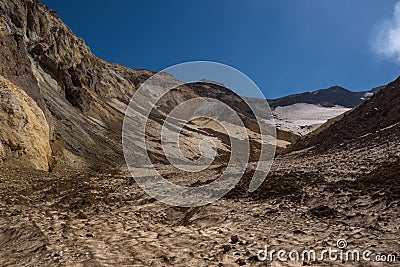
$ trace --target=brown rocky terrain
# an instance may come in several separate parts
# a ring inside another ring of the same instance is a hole
[[[240,186],[226,198],[201,208],[189,209],[169,207],[150,198],[139,188],[126,170],[73,172],[69,170],[57,169],[51,173],[28,170],[7,166],[1,167],[1,218],[0,253],[3,265],[100,266],[265,266],[265,262],[258,261],[256,255],[266,244],[272,249],[313,249],[320,251],[329,247],[335,248],[338,239],[347,239],[349,249],[370,250],[376,255],[388,254],[398,255],[399,245],[399,202],[398,165],[400,156],[398,131],[393,131],[388,139],[380,133],[361,138],[359,142],[347,143],[348,147],[333,148],[323,153],[314,153],[309,150],[292,152],[276,159],[271,173],[261,188],[253,194],[248,194],[244,186],[242,191]],[[268,266],[396,266],[396,263],[364,262],[340,262],[306,260],[299,263],[268,262]],[[200,175],[184,176],[164,166],[164,174],[176,183],[191,184],[214,177],[219,173],[219,169],[209,170]],[[366,147],[362,144],[374,139],[375,146]]]
[[[204,207],[190,209],[167,206],[151,198],[138,186],[125,166],[121,142],[122,121],[130,97],[153,72],[146,70],[136,70],[105,62],[93,55],[88,47],[58,17],[56,12],[33,0],[0,0],[0,76],[0,126],[0,258],[0,266],[370,266],[398,266],[394,263],[371,261],[349,262],[322,260],[302,260],[298,262],[260,262],[256,253],[266,245],[276,249],[314,249],[318,251],[336,246],[338,239],[347,239],[349,249],[371,250],[374,255],[393,255],[399,260],[399,208],[400,192],[399,179],[400,145],[399,80],[390,84],[372,99],[318,132],[302,139],[283,154],[277,156],[268,177],[261,187],[253,193],[247,192],[251,167],[239,184],[227,197]],[[170,181],[188,186],[202,184],[218,177],[224,168],[224,157],[202,173],[184,173],[166,164],[156,133],[171,107],[196,96],[211,96],[234,106],[244,121],[250,134],[256,137],[258,131],[248,107],[230,90],[213,85],[202,83],[182,86],[165,97],[151,115],[148,148],[158,168]],[[209,120],[196,120],[183,130],[184,153],[195,158],[195,145],[205,137],[213,137],[222,155],[229,152],[226,134]],[[278,130],[278,139],[296,143],[298,137]],[[165,83],[174,79],[167,75]],[[253,152],[257,150],[257,144],[253,143]]]
[[[9,157],[16,157],[19,161],[29,163],[31,167],[43,170],[48,171],[51,160],[51,150],[49,140],[49,127],[42,110],[37,106],[36,102],[23,91],[4,78],[0,76],[0,125],[1,129],[0,138],[0,157],[2,160]]]
[[[379,93],[373,96],[370,101],[368,101],[357,107],[343,116],[339,121],[334,123],[324,130],[317,134],[313,134],[302,139],[293,146],[292,149],[296,150],[308,147],[315,146],[320,150],[322,149],[326,149],[333,146],[337,146],[355,139],[378,132],[380,132],[384,129],[391,128],[387,131],[394,131],[400,121],[400,108],[398,104],[400,100],[400,79],[397,80],[387,85],[387,87]]]
[[[122,161],[121,132],[123,119],[126,107],[132,95],[141,84],[154,74],[152,71],[130,69],[119,65],[108,63],[96,57],[85,44],[83,40],[75,36],[72,32],[58,17],[56,12],[49,10],[38,1],[29,0],[15,1],[0,1],[1,24],[0,41],[2,48],[0,52],[1,69],[0,74],[24,91],[37,102],[38,106],[43,110],[50,128],[50,139],[53,154],[57,160],[70,162],[64,154],[70,152],[89,161],[105,160],[109,163],[115,162],[115,157]],[[161,113],[166,112],[172,107],[183,101],[199,95],[195,85],[187,85],[164,97],[160,106]],[[284,139],[283,146],[297,138],[288,132],[278,135]],[[251,116],[242,103],[240,107],[241,113],[251,121]],[[231,100],[229,104],[233,107],[241,99],[231,93]]]

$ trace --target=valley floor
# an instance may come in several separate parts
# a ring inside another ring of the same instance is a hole
[[[291,153],[277,158],[270,174],[263,186],[254,194],[242,194],[239,188],[223,199],[202,208],[192,209],[170,207],[153,200],[141,190],[127,172],[122,169],[109,170],[102,168],[81,172],[64,169],[57,169],[50,173],[35,171],[9,166],[2,167],[0,171],[0,266],[7,266],[268,266],[312,266],[398,266],[398,263],[382,263],[370,261],[350,262],[323,260],[301,260],[297,262],[279,262],[275,253],[274,261],[260,262],[256,254],[267,245],[269,250],[303,251],[313,249],[318,253],[328,248],[337,249],[337,240],[345,239],[348,245],[344,250],[371,250],[371,260],[378,255],[398,256],[400,245],[400,202],[399,167],[400,150],[395,139],[392,143],[375,140],[378,145],[345,147],[334,148],[328,153],[316,154],[311,150]],[[190,177],[193,182],[218,175],[212,170],[202,177]],[[187,181],[188,177],[173,173],[168,174],[175,181]],[[374,175],[383,165],[386,173],[378,171],[378,176]],[[382,177],[376,181],[367,177]]]

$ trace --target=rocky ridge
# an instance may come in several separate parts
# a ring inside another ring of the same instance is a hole
[[[155,73],[147,70],[137,70],[106,62],[96,57],[81,39],[75,36],[70,29],[60,19],[55,11],[49,10],[46,6],[35,0],[22,0],[18,1],[2,0],[0,4],[0,45],[5,48],[0,51],[0,74],[27,93],[43,111],[50,129],[49,138],[55,162],[71,163],[70,153],[89,162],[97,162],[100,158],[104,164],[112,164],[116,162],[123,162],[121,139],[122,123],[125,111],[131,97],[139,86]],[[188,84],[166,95],[159,104],[150,121],[160,125],[160,117],[164,116],[171,108],[186,100],[203,95],[204,90],[195,90],[200,86]],[[283,139],[278,144],[282,148],[297,139],[296,135],[278,130],[278,137]],[[237,110],[248,123],[251,131],[258,131],[252,126],[255,122],[243,104]],[[229,93],[231,99],[227,103],[233,107],[241,101],[239,97]],[[160,159],[159,142],[155,140],[153,144],[153,153]],[[189,135],[199,135],[195,129],[188,129]],[[213,137],[218,141],[222,135],[218,134]],[[166,77],[165,83],[174,77]],[[210,134],[203,131],[202,135],[207,136]]]

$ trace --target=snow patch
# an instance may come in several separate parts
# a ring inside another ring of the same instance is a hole
[[[287,131],[293,132],[297,134],[304,135],[316,129],[329,120],[342,114],[346,112],[351,109],[340,106],[330,107],[323,107],[319,105],[310,104],[302,103],[299,103],[288,106],[282,107],[277,107],[273,112],[276,119],[276,124],[278,128]]]

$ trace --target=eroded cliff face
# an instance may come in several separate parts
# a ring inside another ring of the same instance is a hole
[[[49,127],[46,121],[44,114],[32,98],[23,91],[6,79],[0,76],[0,160],[4,161],[11,157],[28,163],[30,166],[40,170],[48,171],[51,159],[51,150],[49,140]]]
[[[48,9],[38,1],[28,0],[1,0],[0,5],[0,74],[24,91],[34,100],[44,113],[50,130],[49,140],[53,148],[53,153],[62,159],[65,149],[83,157],[93,157],[113,161],[122,157],[121,138],[121,126],[126,105],[138,85],[152,75],[152,72],[144,70],[134,70],[105,62],[94,56],[83,40],[75,36],[72,32],[58,17],[57,13]]]
[[[124,114],[127,106],[136,89],[154,73],[147,70],[136,70],[105,62],[94,55],[82,39],[75,36],[69,27],[62,22],[55,11],[50,10],[37,0],[0,0],[0,74],[22,90],[33,99],[43,112],[49,127],[49,140],[55,162],[70,162],[70,152],[75,155],[95,164],[124,163],[121,137]],[[186,100],[199,96],[208,96],[203,92],[212,90],[207,85],[195,84],[183,86],[167,95],[161,100],[150,120],[155,129],[164,122],[160,119],[174,107]],[[226,104],[236,108],[251,131],[258,131],[253,127],[255,122],[240,99],[227,89],[210,94],[216,98],[222,94],[227,94]],[[150,153],[158,159],[163,159],[159,139],[150,136]],[[200,139],[210,135],[208,131],[199,135],[197,129],[188,129],[188,138]],[[279,137],[290,142],[297,138],[277,132]],[[220,134],[215,134],[214,139],[222,139]],[[174,77],[167,75],[167,82]],[[229,150],[228,145],[220,149]],[[191,149],[188,153],[194,153]]]
[[[121,96],[125,93],[132,93],[132,87],[128,81],[118,80],[117,74],[113,75],[112,65],[96,58],[85,44],[83,40],[75,36],[67,26],[60,20],[55,12],[48,9],[38,1],[26,0],[17,1],[11,0],[2,0],[0,4],[0,13],[2,13],[1,28],[3,29],[1,39],[3,46],[1,57],[3,67],[2,72],[8,78],[37,98],[40,91],[37,86],[31,87],[34,82],[34,76],[31,69],[31,60],[51,76],[61,87],[60,94],[74,106],[83,111],[89,111],[96,97]],[[27,89],[28,82],[31,88]]]

